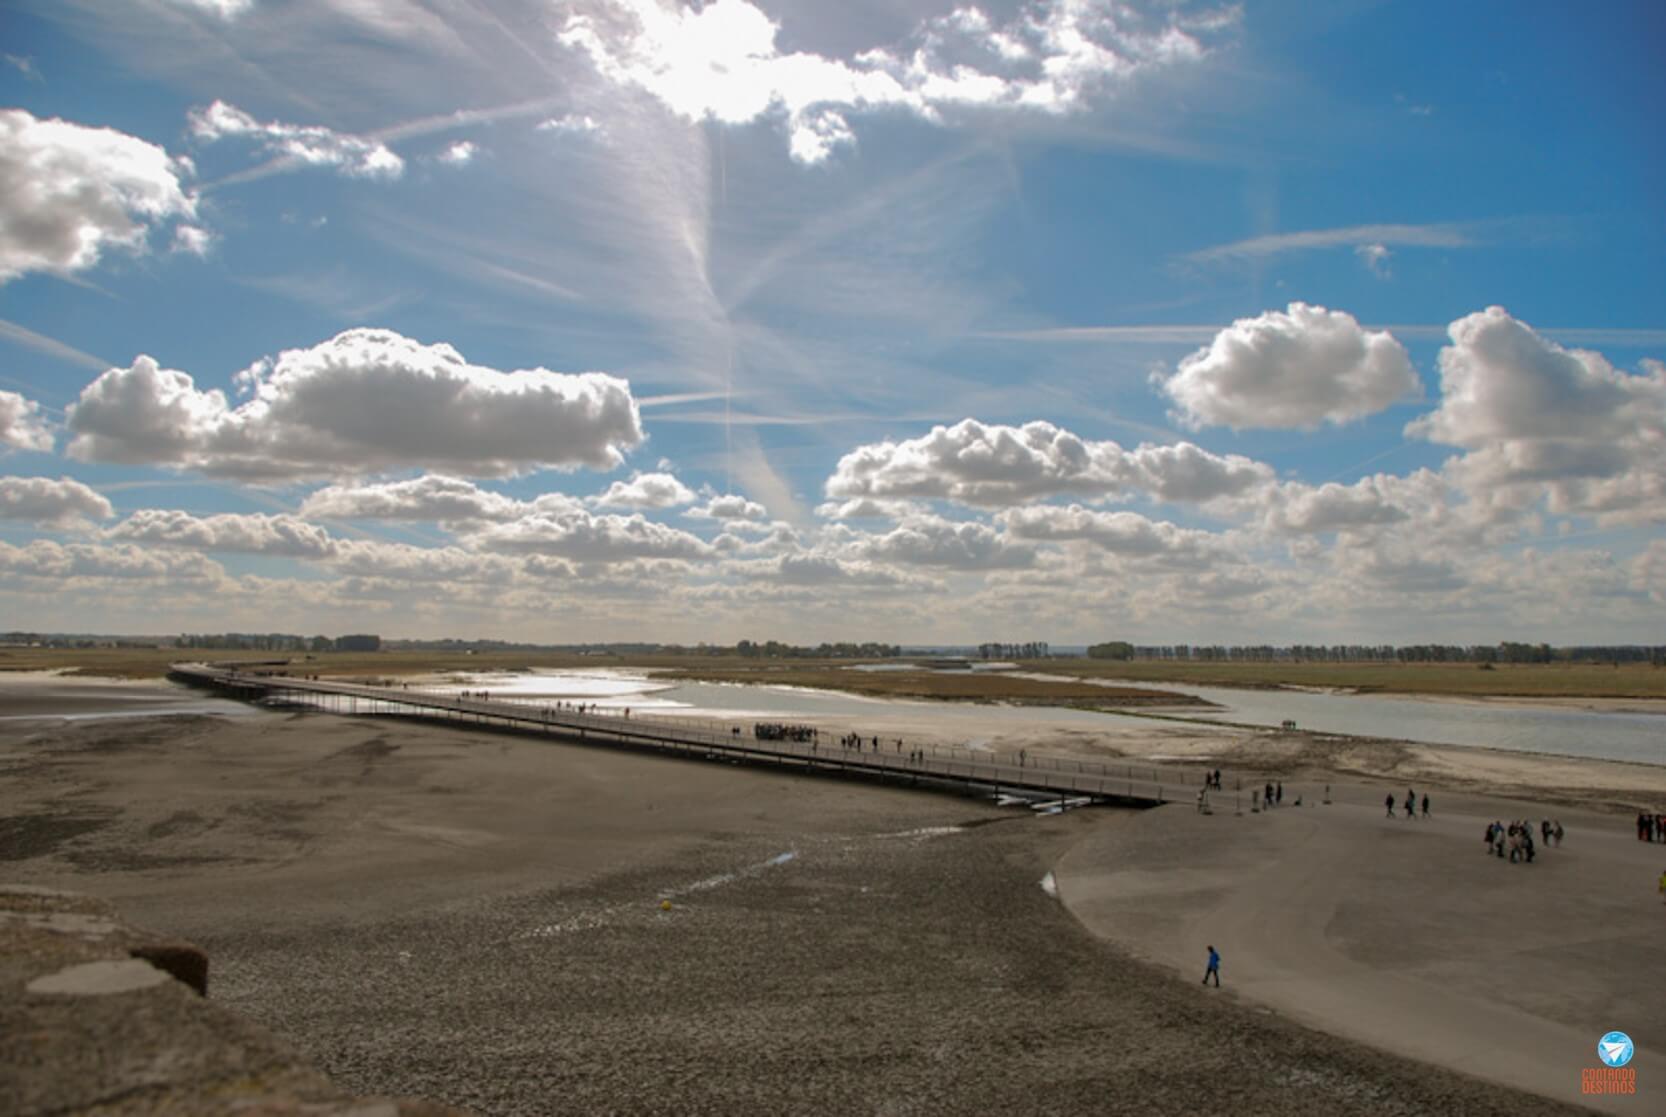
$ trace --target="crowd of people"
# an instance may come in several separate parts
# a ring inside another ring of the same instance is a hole
[[[1535,858],[1538,844],[1534,839],[1534,826],[1530,820],[1514,820],[1507,825],[1497,820],[1487,826],[1485,837],[1487,852],[1502,859],[1507,857],[1511,864],[1520,861],[1531,864]],[[1561,844],[1565,832],[1559,820],[1544,819],[1540,823],[1538,829],[1541,842],[1546,848]]]
[[[804,743],[812,742],[818,739],[818,731],[814,727],[794,724],[761,722],[754,725],[754,737],[759,740],[768,740],[772,741],[783,740]]]
[[[1666,842],[1666,814],[1652,814],[1645,812],[1640,812],[1637,822],[1638,830],[1638,840],[1650,842]]]

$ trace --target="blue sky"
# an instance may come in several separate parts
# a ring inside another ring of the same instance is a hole
[[[577,0],[24,0],[0,17],[0,593],[7,628],[144,632],[250,629],[552,640],[1251,641],[1656,641],[1666,612],[1666,206],[1665,76],[1650,54],[1666,36],[1659,4],[1187,4]]]

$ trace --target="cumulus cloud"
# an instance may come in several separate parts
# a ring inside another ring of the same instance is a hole
[[[154,551],[128,543],[121,544],[59,543],[49,540],[37,540],[20,547],[0,542],[0,573],[56,580],[89,578],[181,582],[213,582],[224,578],[223,568],[200,554],[176,551]]]
[[[1333,565],[1350,582],[1363,583],[1368,587],[1367,594],[1385,590],[1397,594],[1417,595],[1426,594],[1444,595],[1463,589],[1468,583],[1453,558],[1407,543],[1385,546],[1379,542],[1369,546],[1339,545],[1331,554]]]
[[[1391,251],[1386,245],[1378,243],[1356,245],[1355,254],[1369,271],[1380,278],[1387,278],[1390,274],[1389,261],[1392,255]]]
[[[1196,558],[1221,551],[1223,543],[1220,537],[1206,531],[1182,528],[1172,523],[1152,520],[1140,514],[1126,511],[1106,512],[1071,505],[1067,507],[1033,506],[1008,510],[998,517],[1010,537],[1031,541],[1052,542],[1084,541],[1110,553],[1133,558],[1163,557],[1167,559]]]
[[[470,141],[464,140],[451,143],[438,157],[440,162],[453,166],[464,166],[472,161],[479,151],[478,146]]]
[[[390,331],[357,328],[311,348],[286,351],[239,374],[238,382],[252,397],[234,409],[220,390],[199,391],[192,377],[141,355],[129,368],[108,370],[86,388],[69,410],[70,455],[81,460],[160,465],[255,481],[372,473],[411,467],[443,468],[476,476],[504,476],[536,468],[613,467],[643,438],[637,407],[626,381],[601,373],[563,374],[541,368],[507,373],[469,364],[449,344],[424,345]]]
[[[578,512],[563,516],[533,515],[507,523],[487,526],[471,536],[467,542],[482,550],[503,553],[546,555],[583,562],[609,563],[631,558],[696,559],[713,555],[712,547],[694,535],[635,514],[628,517],[613,514],[599,515]]]
[[[914,515],[923,514],[926,510],[923,505],[913,501],[895,500],[881,500],[868,497],[855,497],[843,501],[823,503],[815,508],[816,516],[834,520],[863,519],[881,519],[898,520]]]
[[[14,392],[0,390],[0,447],[51,453],[55,439],[51,428],[42,415],[38,404]]]
[[[192,110],[188,116],[191,133],[198,141],[213,142],[230,137],[252,140],[265,155],[298,165],[335,168],[352,177],[390,179],[402,176],[404,169],[404,160],[380,141],[335,131],[320,125],[300,125],[274,121],[262,122],[243,110],[217,99],[209,106]]]
[[[335,553],[336,541],[321,527],[289,515],[224,513],[199,518],[181,510],[147,509],[137,511],[105,533],[109,539],[211,552],[227,552],[270,555],[306,559],[324,559]]]
[[[182,184],[189,166],[170,157],[161,147],[112,129],[88,127],[58,119],[41,120],[21,109],[0,110],[0,283],[31,271],[78,271],[95,265],[107,248],[143,253],[152,230],[174,219],[194,220],[197,200]]]
[[[775,579],[786,585],[801,586],[844,586],[874,588],[888,588],[910,583],[895,571],[872,563],[843,560],[833,556],[809,553],[782,556],[770,570]]]
[[[1330,482],[1316,487],[1300,482],[1283,483],[1266,491],[1264,526],[1279,534],[1310,535],[1370,528],[1406,521],[1410,516],[1408,496],[1438,499],[1439,482],[1416,493],[1417,487],[1401,478],[1377,474],[1347,485]],[[1419,470],[1419,476],[1433,480],[1435,475]]]
[[[1473,495],[1501,489],[1545,493],[1552,511],[1590,514],[1621,519],[1666,519],[1666,364],[1647,360],[1637,376],[1616,369],[1598,353],[1564,348],[1544,338],[1497,306],[1453,322],[1449,329],[1451,344],[1440,351],[1441,399],[1440,407],[1408,424],[1405,433],[1469,451],[1447,467],[1460,486]]]
[[[630,480],[613,482],[608,489],[594,498],[594,504],[600,507],[618,507],[648,509],[664,509],[692,503],[696,498],[694,493],[674,476],[667,472],[635,474]]]
[[[826,484],[826,494],[835,501],[949,500],[975,506],[1004,506],[1049,496],[1069,494],[1105,498],[1138,491],[1163,500],[1202,502],[1238,494],[1272,480],[1271,468],[1236,455],[1219,456],[1185,442],[1174,446],[1143,446],[1131,452],[1113,441],[1089,441],[1040,420],[1017,428],[966,420],[949,427],[940,426],[918,439],[865,445],[843,456]],[[825,510],[834,515],[885,514],[885,504],[831,506]]]
[[[919,25],[906,43],[872,49],[846,60],[803,51],[783,52],[777,44],[778,25],[750,0],[715,0],[699,7],[656,0],[600,0],[567,20],[559,41],[587,56],[600,75],[617,84],[644,90],[682,118],[738,124],[776,116],[784,118],[791,157],[807,165],[824,161],[835,148],[854,141],[850,115],[878,110],[905,111],[937,124],[959,109],[1062,115],[1085,108],[1145,71],[1196,61],[1207,53],[1206,41],[1237,23],[1236,8],[1188,16],[1169,6],[1152,15],[1109,0],[1037,0],[1001,26],[977,9],[965,7]]]
[[[0,478],[0,519],[24,521],[46,526],[70,526],[89,520],[104,519],[113,515],[113,507],[107,499],[83,483],[67,477],[58,478],[5,476]]]
[[[1213,424],[1241,428],[1314,428],[1325,422],[1340,425],[1370,415],[1419,392],[1421,385],[1402,345],[1386,332],[1364,330],[1350,314],[1299,303],[1254,318],[1238,320],[1217,335],[1210,346],[1182,359],[1175,374],[1160,381],[1161,389],[1177,404],[1176,418],[1194,429]]]
[[[327,560],[328,568],[351,578],[378,580],[387,579],[399,584],[414,582],[430,583],[437,582],[505,586],[516,578],[520,570],[515,561],[499,555],[484,554],[454,546],[423,547],[372,540],[344,540],[338,540]]]
[[[768,512],[764,505],[737,494],[712,495],[704,504],[689,509],[683,514],[689,518],[727,521],[761,522],[768,519]]]
[[[1644,551],[1636,556],[1629,564],[1630,584],[1634,589],[1647,594],[1655,604],[1666,605],[1666,540],[1652,540]]]
[[[1218,455],[1187,442],[1168,445],[1144,445],[1125,455],[1131,486],[1160,501],[1187,503],[1205,503],[1223,498],[1236,497],[1264,486],[1273,480],[1274,473],[1270,466],[1239,455]]]
[[[932,516],[915,517],[884,534],[859,537],[851,548],[858,557],[874,561],[964,570],[986,570],[1027,567],[1035,562],[1035,549],[1027,544],[1016,543],[990,525],[979,522],[954,522]]]
[[[425,474],[417,478],[370,484],[331,485],[312,493],[303,503],[299,514],[310,518],[367,519],[444,523],[503,522],[538,513],[565,514],[580,510],[579,500],[559,493],[542,494],[532,501],[522,501],[484,489],[467,480],[439,474]]]

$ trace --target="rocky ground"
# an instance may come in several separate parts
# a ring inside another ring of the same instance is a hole
[[[790,841],[728,834],[691,855],[579,886],[475,901],[406,918],[328,928],[204,938],[221,965],[217,997],[294,1040],[321,1066],[354,1091],[421,1095],[493,1114],[611,1113],[776,1114],[793,1112],[903,1114],[1026,1113],[1506,1114],[1558,1112],[1552,1103],[1338,1041],[1131,959],[1093,938],[1038,884],[1055,852],[1106,821],[1104,815],[1000,821],[932,802],[923,833],[807,834]],[[983,823],[949,833],[934,830],[955,818]]]

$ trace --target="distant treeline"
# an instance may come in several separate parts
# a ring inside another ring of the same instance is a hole
[[[742,639],[734,646],[733,653],[746,658],[819,658],[852,659],[891,658],[901,655],[900,646],[871,642],[859,643],[823,643],[813,647],[788,645],[772,640],[761,643]],[[676,649],[695,654],[729,654],[729,650],[708,645],[701,645],[695,649]]]
[[[979,658],[983,660],[998,659],[1031,659],[1050,658],[1050,646],[1045,640],[1019,643],[1007,643],[993,642],[978,645]]]
[[[0,645],[29,647],[85,649],[98,648],[154,648],[166,646],[167,637],[121,637],[75,634],[47,634],[20,631],[0,632]]]
[[[1367,662],[1516,664],[1587,663],[1646,663],[1658,666],[1666,665],[1666,646],[1623,645],[1554,647],[1548,644],[1505,642],[1494,645],[1307,645],[1273,646],[1168,645],[1144,646],[1118,641],[1092,645],[1086,650],[1089,658],[1119,660],[1140,659],[1210,662],[1307,662],[1362,663]]]
[[[244,650],[294,652],[375,651],[381,648],[380,636],[366,634],[345,635],[336,639],[320,635],[311,637],[278,633],[258,634],[227,633],[223,634],[184,634],[176,638],[175,647],[197,650]]]

